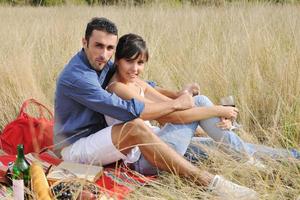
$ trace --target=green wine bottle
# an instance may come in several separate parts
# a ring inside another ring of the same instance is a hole
[[[24,154],[24,149],[23,144],[19,144],[17,147],[17,152],[18,152],[16,161],[15,162],[13,166],[12,180],[13,184],[13,190],[14,200],[23,200],[28,198],[26,197],[25,196],[25,191],[24,193],[25,187],[29,188],[30,186],[30,166],[28,162],[26,160]]]

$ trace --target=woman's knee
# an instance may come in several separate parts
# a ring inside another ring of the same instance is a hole
[[[194,97],[195,105],[198,106],[212,106],[214,105],[210,99],[206,96],[204,95],[197,95],[195,96]]]

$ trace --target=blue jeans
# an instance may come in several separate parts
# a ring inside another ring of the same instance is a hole
[[[185,155],[189,160],[194,161],[195,155],[206,159],[207,155],[204,148],[203,150],[200,145],[204,145],[209,148],[218,147],[221,143],[227,151],[236,154],[242,154],[251,156],[255,156],[257,154],[267,155],[273,158],[290,156],[300,159],[300,153],[295,150],[290,151],[283,149],[276,149],[262,145],[258,145],[244,142],[243,140],[232,131],[219,129],[216,125],[221,120],[217,117],[206,119],[187,124],[177,124],[167,123],[157,134],[160,138],[178,153],[181,155]],[[134,163],[135,170],[145,175],[150,175],[157,174],[158,170],[156,167],[151,165],[142,155],[138,161]],[[214,105],[206,96],[199,95],[194,97],[195,105],[199,107],[209,107]],[[198,125],[208,134],[209,138],[199,137],[194,137],[194,133]]]

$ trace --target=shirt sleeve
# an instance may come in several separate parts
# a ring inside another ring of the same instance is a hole
[[[100,84],[96,84],[92,82],[90,82],[85,79],[78,79],[70,85],[65,85],[65,95],[69,97],[92,110],[93,110],[102,114],[107,115],[116,119],[123,121],[128,121],[139,117],[144,108],[144,103],[135,99],[128,100],[124,100],[117,96],[116,94],[108,92],[101,87]]]
[[[153,81],[149,80],[146,81],[148,84],[149,85],[154,88],[155,87],[157,86],[157,83]]]

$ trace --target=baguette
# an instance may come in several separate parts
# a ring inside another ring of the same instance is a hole
[[[45,175],[43,169],[40,164],[39,164],[36,162],[34,162],[30,167],[31,180],[33,191],[36,196],[37,200],[50,200],[52,199],[50,196],[49,190],[49,186]]]

